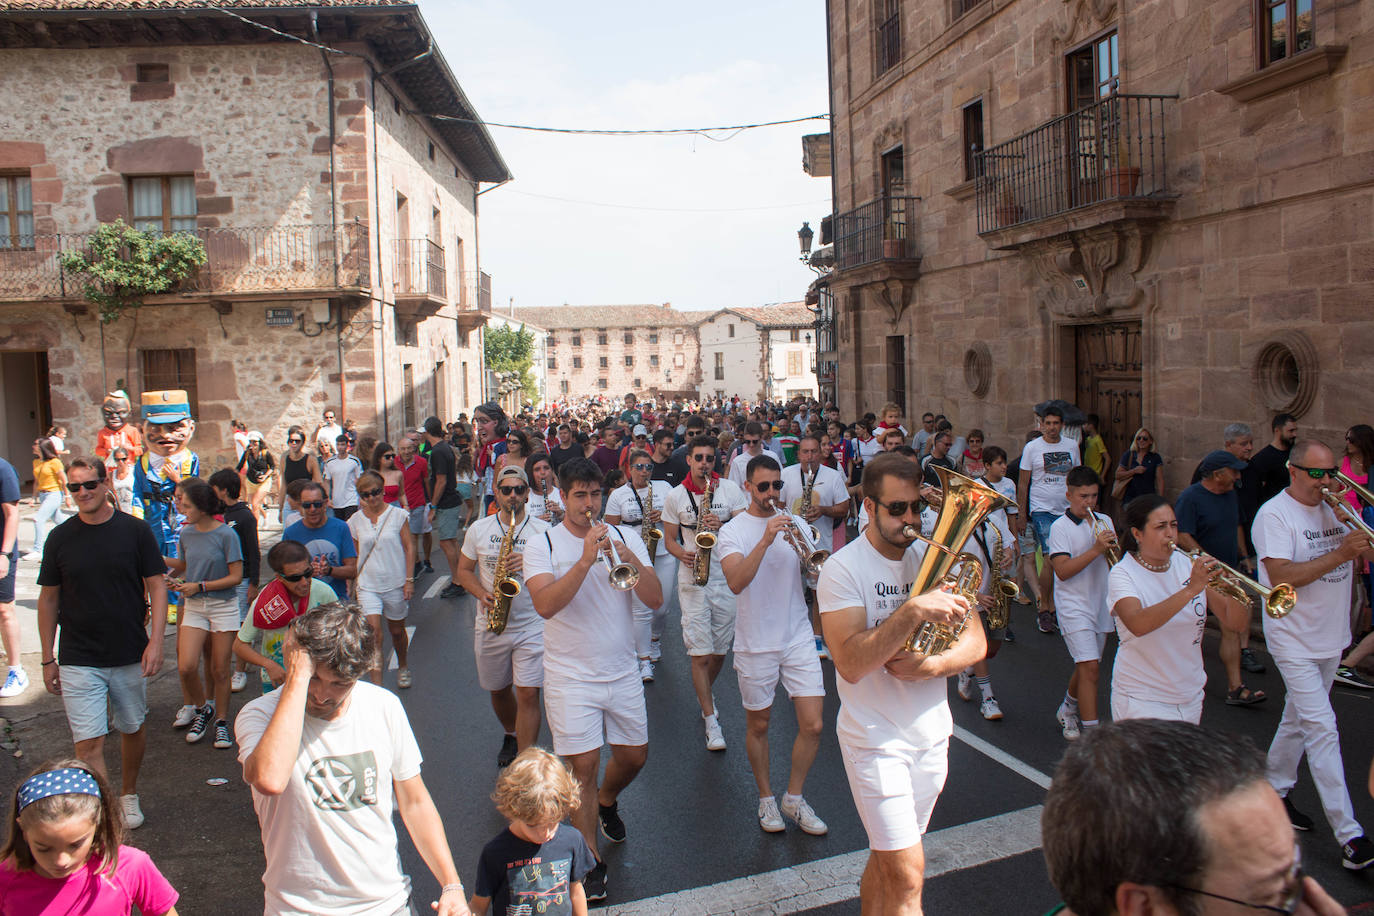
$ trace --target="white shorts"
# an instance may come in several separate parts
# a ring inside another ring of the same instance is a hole
[[[742,704],[746,710],[755,711],[772,708],[779,678],[790,698],[807,697],[824,697],[825,691],[822,670],[813,639],[809,638],[804,642],[797,642],[783,650],[760,652],[734,652],[734,663]]]
[[[409,529],[412,534],[422,534],[432,532],[432,527],[428,513],[428,506],[423,505],[409,509]]]
[[[513,684],[518,687],[543,687],[544,627],[536,625],[494,634],[482,629],[474,633],[474,652],[479,685],[484,690],[491,692],[505,689]]]
[[[1060,628],[1062,637],[1070,655],[1075,663],[1094,661],[1100,661],[1105,647],[1107,634],[1095,631],[1090,627],[1079,629],[1071,629],[1065,630],[1061,621]]]
[[[713,582],[704,587],[679,583],[678,589],[683,639],[689,656],[725,655],[730,649],[733,642],[735,621],[737,612],[734,596],[724,584]]]
[[[642,746],[648,743],[647,715],[642,682],[637,669],[615,681],[590,683],[568,682],[550,682],[545,685],[544,702],[555,753],[561,756],[570,756],[596,750],[605,745]]]
[[[858,813],[867,833],[871,850],[894,851],[909,848],[920,843],[946,779],[948,768],[948,738],[929,748],[891,747],[883,749],[852,747],[840,741],[846,773]]]
[[[194,595],[185,599],[180,614],[179,625],[199,629],[210,632],[238,631],[240,626],[237,596],[233,595],[226,598],[200,595]]]
[[[356,595],[357,603],[366,615],[384,615],[387,620],[402,621],[408,616],[409,603],[404,597],[403,586],[384,591],[375,591],[358,588]]]
[[[1195,700],[1182,704],[1175,704],[1129,696],[1119,691],[1113,690],[1111,694],[1111,713],[1114,721],[1149,718],[1187,722],[1199,725],[1203,704],[1203,694],[1199,693]]]

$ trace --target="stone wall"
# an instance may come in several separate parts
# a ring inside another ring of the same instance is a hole
[[[548,331],[547,357],[554,359],[553,367],[547,369],[550,399],[602,394],[617,397],[633,392],[643,394],[655,389],[695,390],[702,384],[699,369],[699,341],[694,326],[670,327],[606,327],[607,345],[598,345],[598,329],[585,327],[576,332],[566,329]],[[582,358],[582,368],[573,368],[574,356]],[[598,365],[601,357],[606,357],[608,365],[604,370]],[[573,336],[581,337],[581,346],[573,347]],[[625,333],[632,334],[633,343],[625,344]],[[625,366],[625,356],[632,357],[633,365]],[[651,342],[652,335],[657,335],[657,342]],[[658,366],[651,364],[657,356]]]
[[[696,328],[700,341],[699,364],[703,395],[730,397],[734,395],[751,400],[759,400],[765,396],[767,383],[764,376],[767,359],[763,336],[757,324],[730,312],[721,312],[698,324]],[[723,378],[717,379],[715,371],[717,353],[721,354]]]

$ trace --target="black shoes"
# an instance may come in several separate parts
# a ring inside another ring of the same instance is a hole
[[[504,737],[501,749],[498,755],[498,768],[504,768],[510,765],[518,754],[518,747],[516,739],[513,735],[507,734]]]
[[[598,861],[595,867],[586,874],[582,881],[587,902],[597,902],[604,901],[607,897],[607,867],[605,861]]]
[[[1296,809],[1288,797],[1286,795],[1283,799],[1284,806],[1289,818],[1291,826],[1296,830],[1304,832],[1312,831],[1314,824],[1312,819]]]
[[[1342,845],[1342,863],[1345,868],[1351,870],[1362,870],[1374,863],[1374,844],[1366,836],[1362,835]]]
[[[623,843],[626,839],[627,833],[625,825],[618,813],[618,802],[613,802],[611,806],[598,805],[600,826],[602,835],[611,842],[616,844]]]
[[[455,599],[461,597],[466,593],[464,589],[455,582],[450,582],[450,584],[444,587],[440,592],[439,597],[446,599]]]
[[[1252,649],[1248,647],[1241,649],[1240,662],[1241,667],[1246,671],[1252,673],[1263,673],[1267,670],[1266,666],[1257,659]]]

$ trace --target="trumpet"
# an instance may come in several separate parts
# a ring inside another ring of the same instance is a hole
[[[637,585],[639,578],[639,572],[630,564],[623,562],[617,562],[613,557],[614,549],[608,536],[602,545],[600,555],[601,560],[608,572],[608,580],[610,585],[617,590],[624,591],[632,589]],[[596,523],[593,509],[589,509],[585,512],[588,526]]]
[[[1110,545],[1103,554],[1109,566],[1117,565],[1121,558],[1121,553],[1118,539],[1115,531],[1110,524],[1102,519],[1095,512],[1091,515],[1093,519],[1093,529],[1094,539],[1101,532],[1107,532],[1111,537]]]
[[[1330,489],[1323,487],[1321,491],[1322,498],[1332,509],[1337,518],[1353,531],[1359,531],[1364,534],[1370,545],[1374,549],[1374,531],[1349,504],[1342,494],[1333,493]],[[1356,492],[1362,500],[1374,495],[1338,472],[1336,476]],[[1369,502],[1371,506],[1374,502]]]
[[[1209,588],[1248,607],[1253,608],[1252,592],[1263,598],[1265,613],[1273,619],[1279,619],[1288,615],[1296,605],[1296,592],[1293,586],[1286,583],[1280,583],[1268,588],[1220,561],[1216,561],[1220,568],[1209,583]],[[1201,551],[1189,551],[1174,542],[1171,547],[1193,561],[1205,554]]]
[[[822,549],[809,550],[807,544],[803,542],[802,532],[794,516],[783,509],[778,502],[774,500],[772,507],[775,515],[787,518],[790,526],[784,533],[784,538],[797,555],[804,578],[810,581],[818,577],[825,562],[830,557],[830,552]],[[819,531],[813,526],[809,526],[810,544],[818,544],[820,539]]]

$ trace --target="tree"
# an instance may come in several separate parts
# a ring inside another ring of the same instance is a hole
[[[191,233],[179,232],[168,235],[136,229],[118,219],[113,223],[103,224],[92,233],[84,250],[61,252],[60,263],[64,271],[84,275],[83,293],[88,300],[97,306],[103,323],[108,324],[119,319],[125,310],[141,307],[144,297],[171,291],[208,260],[201,240]]]
[[[495,372],[514,372],[518,374],[525,397],[532,398],[538,397],[538,384],[532,372],[535,336],[521,324],[518,329],[507,325],[487,325],[484,336],[484,352],[488,368]]]

